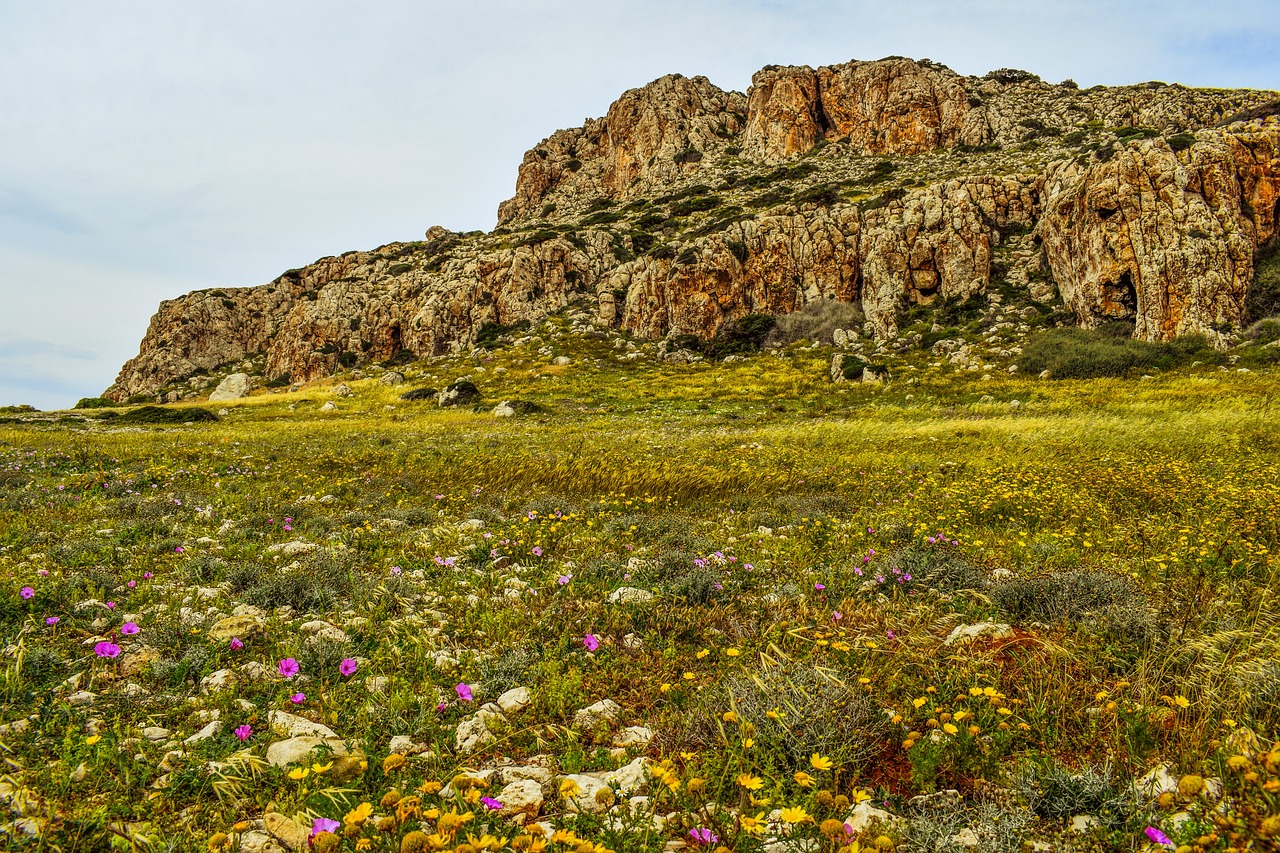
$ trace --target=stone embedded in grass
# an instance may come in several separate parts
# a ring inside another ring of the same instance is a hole
[[[611,699],[604,699],[577,711],[574,716],[573,727],[580,730],[591,730],[603,723],[611,723],[617,720],[622,711],[621,707]]]
[[[204,677],[200,683],[201,693],[208,694],[230,689],[236,686],[239,682],[239,678],[232,669],[220,669]]]
[[[213,737],[221,732],[224,725],[221,720],[213,720],[207,724],[201,729],[183,741],[184,745],[188,746],[192,746]]]
[[[970,625],[960,625],[955,628],[944,641],[942,645],[947,646],[971,642],[979,638],[1006,639],[1015,636],[1012,627],[1006,624],[987,622]]]
[[[631,587],[622,587],[613,591],[608,597],[609,604],[646,604],[652,602],[656,597],[653,593],[647,590]]]
[[[251,390],[251,384],[250,377],[244,373],[233,373],[224,378],[208,398],[210,402],[230,401],[240,399],[248,396]]]
[[[305,736],[318,737],[330,740],[338,739],[338,735],[328,726],[279,710],[268,712],[268,723],[272,731],[276,734],[288,737],[296,737]]]
[[[495,702],[504,715],[513,715],[527,708],[532,703],[532,693],[527,687],[515,687],[501,694]]]
[[[294,540],[287,542],[274,544],[267,547],[267,553],[278,554],[285,556],[297,556],[319,550],[321,546],[311,543],[304,542],[300,540]]]
[[[622,748],[629,747],[647,747],[654,737],[654,732],[650,728],[643,726],[628,726],[613,739],[613,746]]]
[[[326,748],[336,755],[344,755],[348,752],[342,740],[313,736],[298,736],[275,742],[269,745],[266,752],[266,760],[275,767],[284,768],[307,760],[314,750]]]
[[[228,642],[234,637],[245,638],[255,636],[262,633],[266,627],[266,620],[260,616],[249,614],[229,616],[218,621],[209,629],[207,635],[209,639],[218,642]]]
[[[504,786],[495,799],[503,804],[501,813],[505,818],[518,814],[524,814],[530,817],[536,817],[540,811],[544,800],[542,785],[538,781],[531,779],[513,781]]]

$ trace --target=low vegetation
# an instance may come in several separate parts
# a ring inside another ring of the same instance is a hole
[[[1048,331],[1027,339],[1021,371],[964,369],[918,344],[868,357],[896,359],[888,384],[830,382],[831,350],[811,341],[859,324],[816,308],[799,317],[739,322],[719,339],[742,360],[673,364],[603,335],[569,334],[561,317],[520,332],[493,329],[492,348],[400,366],[408,385],[348,374],[349,398],[324,383],[262,392],[204,420],[192,405],[14,416],[0,424],[0,725],[7,838],[40,849],[660,852],[677,842],[711,851],[1020,850],[1033,840],[1064,850],[1143,850],[1156,843],[1194,851],[1271,850],[1280,831],[1280,614],[1275,599],[1280,528],[1280,448],[1272,408],[1280,378],[1264,365],[1247,372],[1195,341],[1147,349],[1096,332]],[[408,388],[465,390],[465,406],[402,400]],[[972,322],[999,347],[1000,332],[955,306],[956,335]],[[1153,379],[1111,378],[1144,369]]]

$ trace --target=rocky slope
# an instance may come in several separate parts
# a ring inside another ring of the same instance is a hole
[[[894,58],[826,67],[769,67],[757,73],[747,94],[722,91],[705,79],[668,76],[622,95],[602,118],[552,135],[524,156],[513,197],[499,206],[499,227],[487,234],[430,229],[426,240],[323,259],[260,287],[198,292],[161,304],[140,349],[105,395],[118,400],[143,395],[193,393],[218,366],[259,356],[264,376],[308,380],[347,366],[468,346],[486,322],[508,326],[537,319],[578,299],[592,305],[602,321],[649,339],[677,332],[709,337],[728,320],[750,313],[787,313],[821,297],[857,302],[866,314],[865,334],[894,337],[904,308],[975,295],[1058,303],[1088,327],[1116,319],[1132,321],[1136,336],[1156,340],[1196,331],[1218,336],[1241,324],[1257,253],[1276,239],[1280,173],[1280,110],[1275,92],[1199,90],[1161,84],[1080,90],[1072,83],[1049,85],[1024,72],[1004,70],[973,79],[934,63]]]

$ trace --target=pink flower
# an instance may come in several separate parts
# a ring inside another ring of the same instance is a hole
[[[447,707],[447,703],[442,700],[437,704],[436,708],[437,712],[443,712]]]
[[[95,653],[98,657],[110,659],[117,657],[120,653],[121,649],[118,645],[107,641],[103,641],[96,644],[94,648]]]
[[[501,810],[504,806],[498,799],[486,796],[480,798],[480,802],[489,810]]]
[[[234,651],[238,651],[244,647],[244,643],[240,638],[236,637],[232,637],[230,641],[230,648]]]
[[[298,692],[288,697],[291,702],[296,705],[299,705],[305,702],[306,698],[305,693]]]
[[[242,742],[248,739],[252,734],[252,727],[247,724],[243,724],[234,730],[235,736]]]
[[[690,837],[697,843],[705,845],[715,844],[719,842],[718,836],[709,828],[702,827],[689,830]]]
[[[539,546],[535,546],[532,550],[533,555],[540,558],[543,554],[543,549]]]
[[[313,838],[321,832],[335,833],[342,825],[339,821],[322,817],[314,818],[312,829],[309,838]]]
[[[153,578],[153,573],[149,572],[144,572],[143,577],[144,579],[148,580]]]
[[[43,577],[47,577],[51,573],[46,569],[39,569],[37,573]]]
[[[296,659],[290,657],[283,659],[278,662],[278,673],[285,678],[291,678],[299,673],[300,668]]]
[[[343,676],[351,676],[358,670],[358,664],[356,660],[350,658],[346,658],[341,661],[339,669]]]
[[[127,583],[128,588],[132,589],[135,588],[137,584],[136,580],[130,579]]]
[[[48,616],[45,620],[45,624],[49,626],[53,626],[59,623],[61,617],[55,616]]]
[[[1150,826],[1146,828],[1145,833],[1152,842],[1171,848],[1176,846],[1162,831],[1157,828]]]
[[[473,695],[470,687],[464,683],[460,683],[455,686],[455,690],[460,699],[468,702],[473,701]]]
[[[120,631],[122,635],[134,635],[140,632],[140,627],[135,623],[131,621],[124,623],[121,627]]]
[[[33,588],[29,586],[25,586],[20,589],[20,594],[23,599],[31,599],[36,594]]]
[[[599,645],[598,638],[592,634],[586,634],[582,641],[584,645],[589,651],[594,652],[598,649]]]
[[[814,583],[814,591],[821,591],[826,589],[825,585],[821,583]]]
[[[105,606],[110,610],[114,610],[116,607],[116,603],[113,601],[106,601]]]
[[[833,611],[832,616],[832,621],[838,621],[843,618],[842,612],[837,611]]]
[[[184,553],[184,550],[182,546],[176,546],[174,550],[175,550],[175,553],[180,554]]]
[[[572,576],[567,574],[563,574],[558,577],[557,582],[560,585],[566,585],[572,580]]]

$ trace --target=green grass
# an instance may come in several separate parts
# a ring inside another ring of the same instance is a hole
[[[1140,849],[1146,825],[1160,825],[1180,843],[1198,838],[1161,821],[1178,808],[1208,822],[1212,804],[1193,793],[1162,804],[1125,800],[1128,781],[1164,759],[1179,773],[1224,777],[1238,825],[1201,849],[1225,849],[1230,831],[1259,834],[1277,806],[1266,753],[1280,723],[1280,615],[1274,601],[1280,529],[1280,441],[1274,427],[1278,375],[1180,367],[1143,382],[1112,378],[1052,382],[931,367],[928,352],[907,353],[887,387],[829,383],[829,351],[794,346],[731,364],[668,365],[619,359],[607,340],[535,331],[537,342],[405,366],[410,383],[440,387],[469,377],[484,400],[466,411],[399,401],[403,387],[346,378],[357,396],[337,400],[326,383],[241,400],[219,421],[190,423],[193,406],[170,406],[171,422],[126,426],[121,418],[13,419],[0,425],[0,629],[7,650],[0,685],[0,723],[32,717],[29,729],[0,736],[13,785],[30,792],[48,844],[84,850],[133,833],[174,849],[204,850],[215,832],[244,833],[267,811],[341,819],[361,801],[376,815],[350,831],[380,850],[397,850],[421,817],[383,798],[498,761],[545,762],[555,774],[617,767],[639,754],[653,758],[648,799],[613,815],[638,827],[654,811],[675,816],[662,830],[624,831],[549,788],[542,819],[616,851],[659,851],[667,839],[707,826],[732,850],[760,850],[752,820],[784,805],[812,815],[793,832],[835,849],[820,827],[866,794],[911,822],[857,838],[911,850],[949,825],[906,801],[929,790],[959,789],[969,825],[1018,826],[1040,838],[1056,837],[1074,803],[1117,803],[1088,841],[1096,849]],[[271,710],[288,710],[329,726],[364,758],[295,778],[264,763]],[[531,688],[533,705],[495,729],[495,742],[475,756],[457,754],[453,732],[475,707],[515,684]],[[446,802],[427,784],[421,807],[477,813],[446,850],[483,831],[527,849],[532,836],[461,797]],[[202,677],[253,661],[273,672],[282,657],[298,659],[305,682],[246,676],[229,692],[203,694]],[[240,606],[262,607],[265,625],[238,650],[206,636],[215,618]],[[180,743],[217,710],[225,729],[161,768],[168,746],[142,741],[139,726],[165,726]],[[988,620],[1012,625],[1013,637],[944,646],[954,627]],[[607,697],[623,708],[619,724],[573,729],[575,711]],[[1246,732],[1260,738],[1251,780],[1225,766]],[[652,727],[652,745],[608,752],[620,724]],[[343,629],[347,642],[309,644],[300,625],[318,618]],[[392,735],[408,735],[430,753],[386,764]],[[94,705],[70,705],[58,685],[77,672]],[[489,410],[506,398],[537,405],[519,418],[494,418]],[[654,604],[608,604],[621,586],[652,591]],[[157,659],[126,676],[124,657],[146,645]],[[298,538],[321,549],[287,558],[269,548]],[[1070,783],[1074,769],[1108,763],[1112,776]],[[994,824],[990,785],[1015,792]],[[114,662],[93,656],[103,637],[125,649]],[[337,671],[342,658],[360,661],[354,677]],[[456,684],[472,685],[476,703],[459,700]],[[244,723],[255,731],[243,745],[231,732]],[[142,632],[120,634],[127,613]],[[1019,780],[1055,780],[1052,791]],[[554,851],[578,849],[562,834]]]

